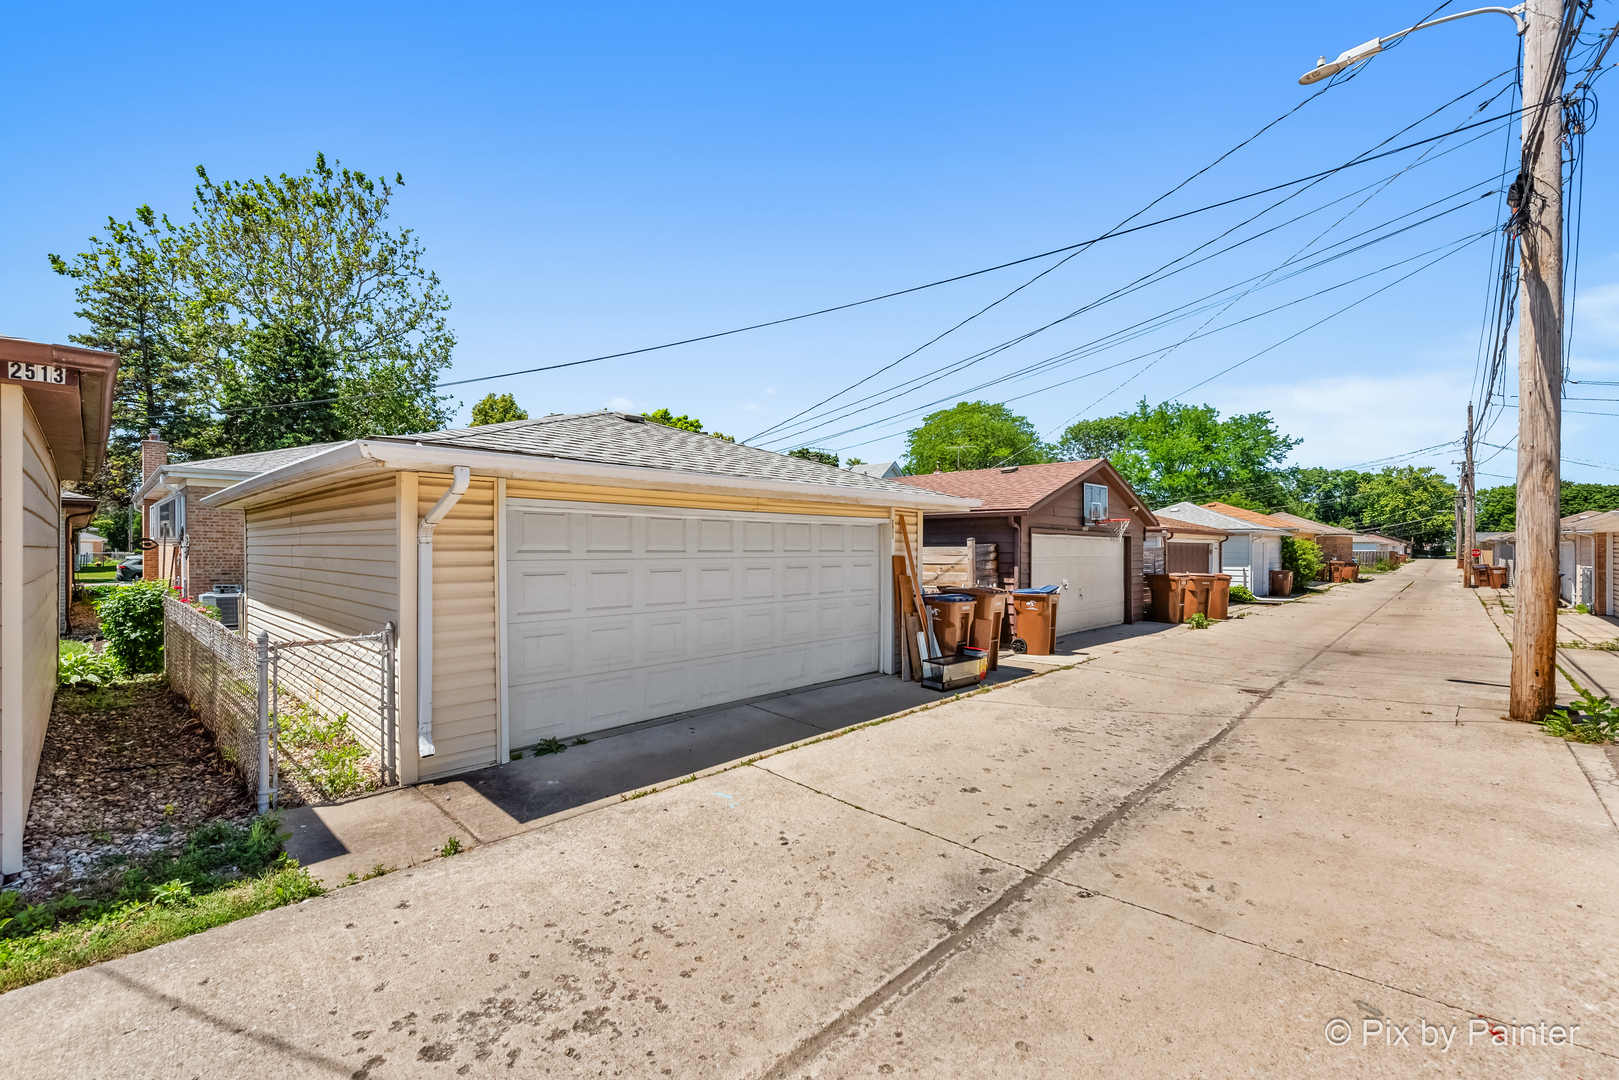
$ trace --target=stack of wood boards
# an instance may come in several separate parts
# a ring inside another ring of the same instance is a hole
[[[922,584],[924,588],[945,589],[975,585],[980,583],[997,584],[997,549],[993,543],[976,544],[976,574],[969,574],[968,546],[927,546],[922,548]]]

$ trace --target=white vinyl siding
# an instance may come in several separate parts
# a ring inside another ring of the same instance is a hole
[[[245,519],[245,541],[247,548],[246,633],[267,630],[271,639],[279,641],[373,633],[398,617],[398,557],[395,478],[389,476],[296,497],[286,502],[247,511]]]
[[[435,532],[433,587],[433,733],[436,755],[420,760],[419,779],[428,780],[495,763],[499,749],[498,642],[495,594],[496,576],[494,480],[476,478]],[[419,479],[416,521],[422,520],[450,484],[450,476],[423,475]]]
[[[55,689],[58,640],[61,513],[54,459],[38,423],[19,386],[0,386],[0,871],[13,874],[23,868],[23,835]]]
[[[575,503],[508,498],[505,523],[510,745],[520,748],[547,737],[565,737],[879,670],[883,580],[881,523],[863,519],[670,507]]]
[[[1088,629],[1117,625],[1125,621],[1124,600],[1123,538],[1033,533],[1031,537],[1030,586],[1035,588],[1051,585],[1064,586],[1059,594],[1056,617],[1057,634],[1062,635]]]

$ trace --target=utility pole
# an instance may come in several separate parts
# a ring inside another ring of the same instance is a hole
[[[1459,474],[1458,486],[1455,498],[1454,517],[1454,546],[1457,568],[1465,567],[1463,556],[1464,550],[1463,543],[1464,499],[1462,491],[1465,484],[1465,474]]]
[[[1474,552],[1476,545],[1476,499],[1474,461],[1474,419],[1473,406],[1471,401],[1468,405],[1468,420],[1462,493],[1463,501],[1462,530],[1462,541],[1465,559],[1463,580],[1466,587],[1477,587]]]
[[[1524,7],[1523,126],[1522,168],[1515,186],[1519,202],[1514,222],[1519,231],[1521,257],[1519,399],[1519,438],[1516,497],[1516,560],[1514,635],[1510,685],[1510,716],[1517,721],[1538,721],[1555,703],[1560,477],[1560,438],[1563,326],[1562,96],[1565,68],[1562,0],[1528,0]]]

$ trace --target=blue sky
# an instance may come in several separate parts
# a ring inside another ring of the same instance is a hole
[[[363,171],[404,174],[393,223],[417,229],[454,304],[455,379],[645,346],[862,298],[1071,244],[1107,230],[1310,95],[1296,80],[1315,60],[1426,16],[1428,3],[1205,5],[821,5],[624,5],[348,6],[22,6],[9,12],[0,232],[0,333],[60,341],[76,330],[70,284],[48,271],[46,252],[74,253],[105,219],[143,203],[184,218],[200,163],[217,179],[305,169],[319,150]],[[929,374],[1068,313],[1209,241],[1296,188],[1098,244],[848,397],[915,379],[910,392],[871,409],[783,429],[774,448],[808,442],[874,461],[894,456],[930,400],[1009,399],[1042,430],[1175,395],[1262,350],[1271,350],[1185,394],[1229,413],[1268,410],[1302,442],[1294,461],[1347,467],[1458,437],[1474,378],[1490,268],[1489,236],[1289,341],[1282,340],[1492,226],[1506,141],[1505,121],[1335,174],[1199,254],[1313,210],[1307,217],[949,375]],[[462,412],[485,388],[512,392],[531,413],[668,406],[735,436],[751,437],[923,344],[1056,261],[1051,259],[879,304],[716,342],[469,388]],[[1510,92],[1478,112],[1517,61],[1508,20],[1484,16],[1419,33],[1149,211],[1146,221],[1343,164],[1472,88],[1484,86],[1391,143],[1393,147],[1508,111]],[[1611,133],[1599,123],[1589,140],[1572,377],[1619,383],[1619,242],[1613,205]],[[1619,402],[1568,401],[1564,455],[1615,467],[1565,466],[1569,480],[1619,482],[1616,424]],[[1212,293],[1221,306],[1030,378],[1007,375]],[[1333,244],[1459,192],[1382,232],[1449,208],[1450,214],[1290,278],[1286,272],[1359,243]],[[1481,484],[1507,482],[1511,453],[1481,466]],[[1411,459],[1453,473],[1454,447]],[[1501,411],[1489,441],[1506,444],[1517,417]],[[1619,398],[1619,388],[1578,385],[1570,397]],[[1598,0],[1594,23],[1606,28],[1619,12]]]

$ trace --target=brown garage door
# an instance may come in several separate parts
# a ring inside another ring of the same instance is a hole
[[[1209,545],[1197,543],[1168,543],[1166,558],[1168,573],[1208,573],[1210,564]]]

